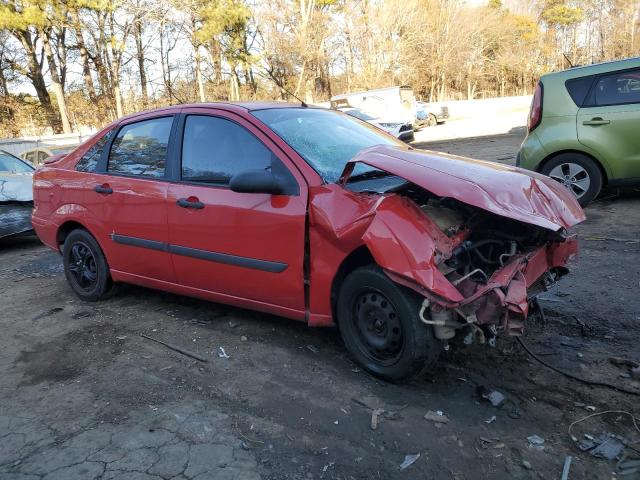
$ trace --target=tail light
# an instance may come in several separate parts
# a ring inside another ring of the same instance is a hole
[[[529,132],[533,131],[540,123],[542,118],[542,113],[543,91],[542,84],[538,83],[535,90],[529,114],[528,123],[528,128]]]

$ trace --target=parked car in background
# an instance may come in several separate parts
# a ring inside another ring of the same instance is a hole
[[[46,159],[54,155],[65,154],[77,147],[77,145],[65,145],[63,146],[45,146],[39,147],[25,151],[20,154],[21,158],[37,166],[43,164]]]
[[[412,88],[408,86],[396,86],[392,87],[356,92],[348,93],[331,97],[331,107],[336,108],[347,105],[353,107],[363,110],[378,118],[383,118],[392,122],[399,123],[409,123],[413,124],[416,120],[416,112],[415,97]]]
[[[354,117],[372,124],[391,134],[402,141],[409,142],[414,140],[414,130],[413,126],[410,122],[400,123],[373,116],[360,109],[351,107],[343,107],[337,109],[340,111]]]
[[[0,149],[0,238],[24,233],[32,230],[31,221],[31,214],[33,205],[32,186],[32,180],[34,169],[32,165]]]
[[[444,124],[449,118],[449,110],[447,106],[432,103],[428,103],[420,101],[416,101],[416,117],[418,125],[423,125],[434,126],[438,124]]]
[[[531,297],[567,272],[566,265],[577,253],[577,241],[565,231],[585,217],[574,196],[550,178],[514,167],[413,149],[377,128],[337,111],[274,102],[266,103],[180,105],[132,115],[112,123],[68,156],[49,161],[35,172],[33,225],[42,242],[61,253],[66,277],[73,291],[86,302],[104,299],[113,292],[114,283],[125,282],[262,311],[306,322],[309,326],[337,326],[351,355],[368,372],[391,381],[415,374],[434,361],[455,335],[492,344],[498,333],[522,335]]]
[[[640,57],[575,68],[542,76],[536,88],[529,115],[528,134],[522,145],[517,157],[517,165],[548,175],[572,191],[582,205],[586,205],[598,195],[603,186],[640,185]]]

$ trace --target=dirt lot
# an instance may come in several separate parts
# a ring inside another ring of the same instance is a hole
[[[531,359],[513,339],[501,338],[496,348],[454,345],[433,371],[410,383],[396,385],[380,382],[361,371],[347,357],[336,330],[315,330],[289,320],[129,286],[109,301],[89,305],[76,299],[65,282],[60,258],[31,237],[0,243],[0,479],[13,479],[386,479],[559,479],[566,455],[573,457],[569,479],[611,478],[617,462],[598,459],[577,449],[567,432],[570,423],[594,412],[624,410],[640,416],[639,397],[576,382],[547,369]],[[626,378],[628,368],[612,365],[610,355],[640,360],[640,195],[630,192],[600,200],[587,209],[588,220],[576,229],[581,238],[581,257],[572,272],[554,291],[545,293],[546,324],[532,319],[524,342],[545,361],[582,377],[611,383],[640,392],[640,382]],[[512,161],[522,137],[521,133],[419,146],[508,162]],[[575,437],[608,431],[638,442],[640,433],[622,413],[591,418],[573,427]],[[209,363],[198,362],[141,337],[141,333],[168,341],[205,356]],[[508,399],[499,409],[477,395],[480,387],[500,390]],[[437,424],[423,418],[428,411],[442,411],[451,421]],[[376,431],[370,428],[371,408],[385,409]],[[404,471],[398,469],[406,455],[420,453],[420,458]],[[532,446],[526,437],[536,434],[544,439],[544,446]],[[229,358],[219,357],[221,346]]]

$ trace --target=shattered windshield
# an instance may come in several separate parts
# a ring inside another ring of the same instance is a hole
[[[375,127],[347,115],[333,111],[309,108],[275,108],[255,111],[251,113],[268,126],[303,157],[327,182],[336,182],[348,161],[356,155],[360,150],[377,145],[405,145]],[[352,175],[361,174],[374,169],[364,164],[357,164]]]

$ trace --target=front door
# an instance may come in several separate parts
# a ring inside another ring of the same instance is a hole
[[[289,160],[265,134],[241,117],[228,112],[212,110],[204,115],[202,109],[186,110],[178,128],[178,138],[182,139],[180,153],[179,181],[170,185],[167,200],[170,248],[178,282],[186,286],[221,294],[231,303],[236,299],[246,299],[288,310],[296,317],[304,310],[304,260],[307,187],[302,177]],[[229,180],[234,173],[257,169],[272,169],[289,176],[296,190],[287,195],[274,195],[259,193],[239,193],[229,190]]]
[[[598,78],[594,87],[587,100],[587,105],[579,110],[577,120],[578,137],[580,142],[594,150],[611,166],[616,178],[627,178],[640,177],[640,69],[636,69],[604,75]]]

